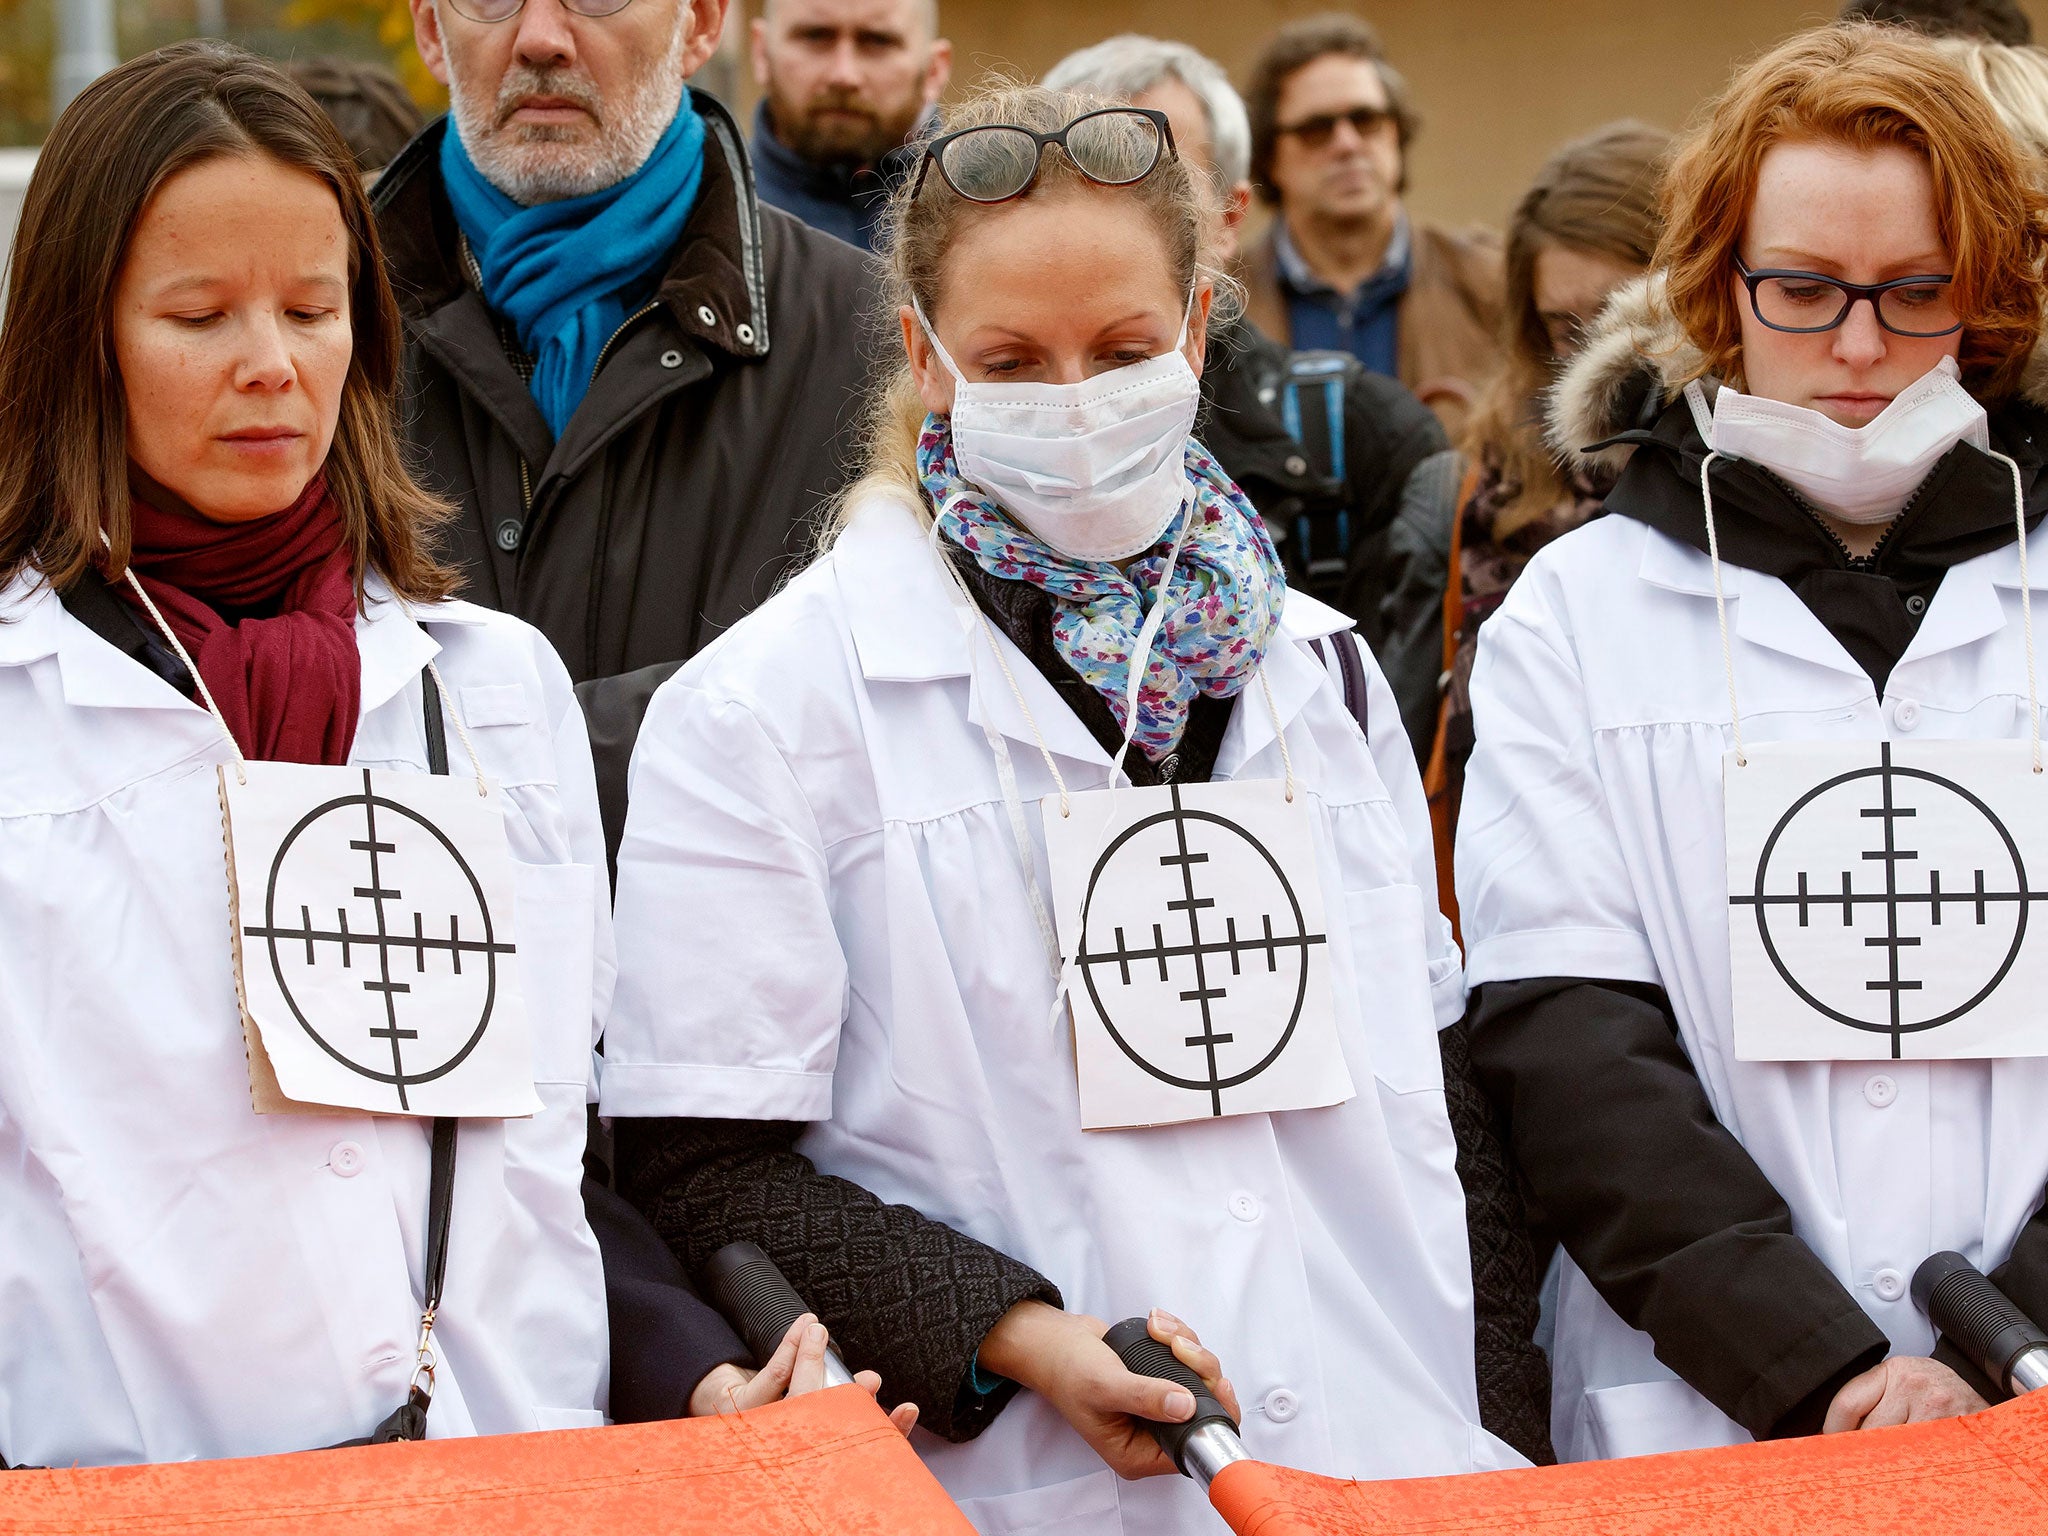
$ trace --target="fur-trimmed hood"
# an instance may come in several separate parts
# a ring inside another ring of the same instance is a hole
[[[1628,458],[1628,444],[1588,452],[1594,446],[1633,428],[1649,426],[1680,394],[1683,381],[1698,372],[1701,351],[1683,332],[1666,301],[1664,274],[1655,271],[1616,289],[1594,323],[1583,346],[1549,393],[1545,414],[1547,441],[1563,463],[1612,476]],[[2036,406],[2048,410],[2048,339],[2036,345],[2022,376],[2019,396]],[[1705,383],[1710,398],[1719,386],[1709,378]]]

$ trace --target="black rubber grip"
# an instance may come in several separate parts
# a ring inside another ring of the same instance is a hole
[[[1937,1330],[2000,1386],[2010,1388],[2009,1370],[2018,1357],[2032,1347],[2048,1344],[2048,1335],[2016,1307],[2013,1302],[1961,1254],[1945,1252],[1932,1255],[1918,1268],[1912,1283],[1913,1300],[1923,1309]]]
[[[1141,1419],[1176,1467],[1186,1474],[1183,1451],[1189,1436],[1204,1424],[1220,1424],[1235,1433],[1238,1427],[1219,1401],[1208,1391],[1197,1374],[1175,1357],[1169,1347],[1150,1336],[1147,1319],[1140,1317],[1123,1320],[1109,1328],[1103,1338],[1132,1373],[1170,1381],[1187,1388],[1195,1398],[1195,1411],[1189,1420],[1178,1424]]]
[[[794,1322],[810,1310],[771,1259],[753,1243],[735,1241],[714,1253],[704,1266],[702,1277],[711,1299],[739,1333],[758,1366],[765,1366]]]

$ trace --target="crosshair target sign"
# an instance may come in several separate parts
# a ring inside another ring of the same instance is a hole
[[[1308,931],[1300,899],[1277,859],[1255,836],[1227,816],[1187,807],[1176,784],[1167,810],[1132,823],[1106,846],[1087,877],[1076,966],[1107,1032],[1129,1061],[1160,1082],[1208,1095],[1211,1116],[1223,1115],[1223,1091],[1257,1079],[1279,1059],[1293,1037],[1308,993],[1310,948],[1327,943],[1326,935]],[[1233,885],[1216,876],[1218,867],[1251,872]],[[1113,885],[1117,892],[1112,915],[1097,894]]]
[[[395,1087],[399,1109],[409,1109],[408,1088],[438,1080],[462,1064],[485,1037],[500,999],[500,957],[514,953],[514,945],[502,941],[478,875],[451,839],[420,811],[374,791],[366,769],[361,791],[329,799],[306,812],[279,842],[267,878],[262,925],[244,927],[244,937],[264,941],[271,970],[291,1015],[322,1052],[356,1075]],[[331,984],[333,970],[362,973],[359,986],[309,985],[316,974]],[[336,869],[356,871],[354,883],[336,883]]]
[[[1762,846],[1752,889],[1731,895],[1731,907],[1750,910],[1769,963],[1797,997],[1817,1013],[1852,1030],[1888,1036],[1892,1058],[1900,1058],[1905,1037],[1942,1029],[1981,1008],[2013,971],[2027,938],[2030,905],[2048,896],[2032,889],[2021,846],[2000,816],[1978,795],[1944,774],[1894,763],[1891,743],[1882,743],[1878,763],[1829,776],[1786,808]]]

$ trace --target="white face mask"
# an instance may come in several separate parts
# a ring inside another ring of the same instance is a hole
[[[1073,559],[1108,562],[1130,558],[1157,544],[1190,494],[1184,452],[1199,406],[1199,383],[1183,352],[1193,298],[1173,348],[1157,357],[1110,370],[1075,384],[969,383],[944,348],[919,306],[916,312],[930,344],[956,384],[951,419],[953,447],[960,470],[1048,547]]]
[[[1689,384],[1686,393],[1702,435],[1715,452],[1759,464],[1794,487],[1818,508],[1850,524],[1883,524],[1897,515],[1939,460],[1960,441],[1988,451],[1988,427],[1985,409],[1960,384],[1956,360],[1944,356],[1937,366],[1898,394],[1882,412],[1861,428],[1848,428],[1811,409],[1721,388],[1709,417],[1700,385]]]

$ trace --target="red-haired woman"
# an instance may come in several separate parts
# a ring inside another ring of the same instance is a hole
[[[1889,1038],[1848,1024],[1884,1001],[1864,980],[1949,986],[1940,950],[1974,914],[1931,899],[1930,871],[1969,884],[1953,834],[1923,814],[1909,843],[1872,843],[1889,802],[1836,806],[1848,826],[1817,836],[1833,904],[1785,910],[1784,927],[1820,1003],[1735,963],[1761,932],[1738,856],[1755,808],[1822,760],[1888,761],[1895,750],[2020,765],[2038,738],[2024,572],[2048,570],[2048,540],[2033,531],[2048,503],[2048,421],[2027,382],[2043,301],[2043,205],[1992,112],[1938,53],[1895,32],[1852,25],[1797,37],[1745,69],[1681,150],[1666,181],[1662,273],[1616,300],[1559,389],[1551,435],[1592,463],[1617,444],[1635,447],[1599,518],[1541,551],[1482,633],[1472,687],[1476,742],[1456,855],[1479,1072],[1508,1117],[1521,1167],[1568,1254],[1556,1318],[1554,1427],[1561,1455],[1580,1458],[1897,1423],[1973,1410],[1992,1389],[1929,1357],[1936,1338],[1909,1296],[1911,1273],[1931,1251],[1964,1250],[2036,1315],[2048,1316],[2048,1118],[2048,1041],[1960,1048],[1924,1031]],[[1882,916],[1910,884],[1923,950]],[[1650,389],[1663,405],[1651,428],[1624,431]]]

